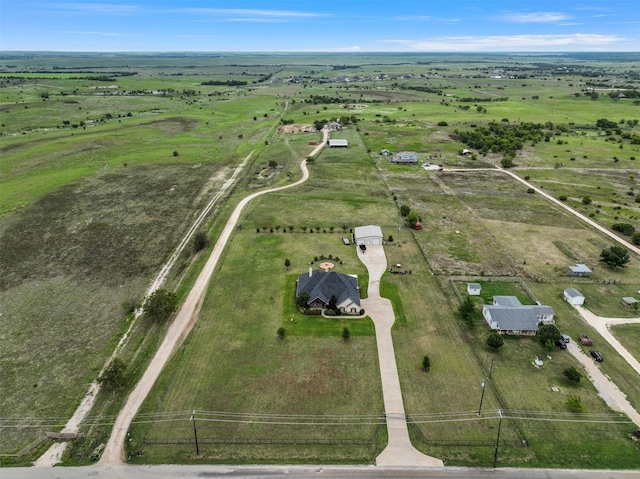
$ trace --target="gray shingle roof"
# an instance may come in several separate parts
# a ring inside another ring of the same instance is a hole
[[[530,309],[516,309],[499,306],[486,306],[490,311],[492,322],[497,323],[499,330],[537,331],[539,321],[535,312]]]
[[[573,288],[566,288],[564,291],[567,296],[572,298],[583,297],[584,297],[577,289]]]
[[[330,302],[331,296],[336,295],[338,305],[347,299],[349,299],[360,307],[360,299],[357,278],[337,272],[326,272],[322,270],[315,270],[310,277],[308,273],[299,275],[296,296],[298,296],[302,293],[309,293],[309,304],[318,298],[326,304]]]

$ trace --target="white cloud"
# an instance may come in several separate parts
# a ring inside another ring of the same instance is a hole
[[[59,10],[63,10],[67,12],[103,15],[127,15],[136,13],[140,11],[139,6],[135,5],[96,3],[85,2],[87,3],[59,3],[48,5],[46,6]]]
[[[394,44],[405,50],[417,51],[530,51],[567,48],[565,49],[575,49],[570,47],[580,46],[579,50],[585,50],[610,46],[628,40],[615,35],[583,34],[578,33],[566,35],[533,35],[457,36],[443,37],[424,40],[391,39],[379,41],[383,43]]]
[[[533,12],[529,13],[512,13],[501,16],[502,19],[508,22],[519,23],[552,23],[562,21],[569,20],[573,17],[562,13],[552,12]]]
[[[143,36],[142,34],[128,33],[113,32],[93,31],[59,31],[58,34],[79,35],[105,36],[110,37],[139,37]]]
[[[178,13],[204,15],[210,15],[222,17],[227,20],[238,21],[256,21],[260,19],[276,19],[278,20],[289,19],[328,17],[332,15],[322,13],[297,11],[275,10],[243,9],[198,8],[180,8],[172,11]]]

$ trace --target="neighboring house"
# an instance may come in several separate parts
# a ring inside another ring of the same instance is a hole
[[[384,156],[390,156],[391,154],[391,152],[387,149],[382,149],[380,152],[381,155]]]
[[[572,305],[583,305],[585,299],[584,295],[577,290],[573,288],[568,288],[564,290],[563,295],[565,301]]]
[[[636,298],[632,297],[624,297],[621,299],[621,303],[626,307],[634,307],[635,304],[639,302]]]
[[[587,277],[591,276],[592,272],[585,264],[577,264],[574,266],[570,266],[569,269],[571,276],[580,277]]]
[[[303,293],[309,294],[309,299],[307,305],[309,309],[323,310],[327,308],[332,296],[336,296],[336,302],[338,310],[343,313],[350,314],[359,314],[361,308],[358,281],[356,275],[350,275],[334,272],[328,272],[321,270],[313,270],[310,268],[308,273],[299,275],[297,282],[296,293],[296,297]]]
[[[479,296],[481,292],[481,285],[478,283],[467,283],[467,293],[472,296]]]
[[[356,245],[376,246],[383,244],[383,237],[382,232],[380,227],[375,225],[369,225],[367,226],[356,227],[354,231],[354,240]]]
[[[326,124],[326,128],[330,130],[330,131],[334,131],[341,130],[342,128],[342,124],[339,122],[335,121],[331,121]]]
[[[348,147],[349,145],[348,140],[346,139],[330,139],[329,142],[329,147]]]
[[[403,152],[396,153],[393,157],[391,161],[392,163],[401,164],[413,164],[417,163],[417,153],[410,151],[401,151]]]
[[[554,311],[550,306],[540,305],[522,305],[518,299],[514,296],[494,296],[494,300],[492,305],[484,305],[482,314],[490,328],[502,334],[527,335],[535,335],[538,329],[539,323],[548,324],[553,324]]]

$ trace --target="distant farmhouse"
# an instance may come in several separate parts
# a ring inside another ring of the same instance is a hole
[[[313,270],[310,268],[308,273],[299,275],[297,282],[296,297],[300,296],[302,293],[306,293],[310,296],[307,302],[307,308],[314,310],[324,310],[328,307],[332,297],[335,297],[337,310],[342,313],[351,314],[359,314],[361,309],[360,304],[360,298],[358,282],[356,275],[350,275],[334,272],[327,272],[323,270]]]
[[[340,122],[336,121],[330,121],[332,122],[328,122],[325,126],[328,130],[333,131],[337,131],[342,129],[342,125]]]
[[[413,164],[417,163],[417,153],[412,151],[403,151],[395,154],[392,158],[391,162],[397,164]]]
[[[329,139],[329,147],[333,148],[338,147],[348,147],[349,145],[348,140],[346,139]]]
[[[591,276],[592,272],[585,264],[577,264],[574,266],[570,266],[569,269],[570,275],[576,277],[587,277]]]
[[[548,324],[553,324],[554,311],[550,306],[540,305],[522,305],[516,296],[494,296],[494,300],[492,305],[484,305],[482,313],[485,320],[491,329],[503,334],[526,335],[535,335],[538,329],[539,323]]]

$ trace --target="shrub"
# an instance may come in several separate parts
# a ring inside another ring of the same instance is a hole
[[[528,188],[527,191],[528,194],[534,194],[535,192],[536,191],[532,188]]]
[[[428,355],[424,355],[423,359],[422,360],[422,370],[426,372],[428,372],[430,369],[430,359]]]
[[[448,126],[448,123],[445,121],[441,121],[437,123],[437,126],[441,126],[444,127]]]
[[[285,334],[286,334],[285,328],[281,327],[277,329],[278,338],[281,339],[281,340],[285,338]]]
[[[557,198],[561,201],[565,201],[567,200],[567,196],[565,195],[561,195]]]
[[[572,412],[578,413],[585,412],[586,408],[582,402],[580,397],[576,395],[570,395],[567,399],[566,404]]]
[[[580,382],[581,376],[582,376],[578,370],[573,366],[570,366],[563,370],[563,373],[566,378],[571,381],[576,383]]]
[[[631,236],[635,233],[635,229],[634,226],[628,223],[615,223],[612,225],[612,229],[623,234]]]

